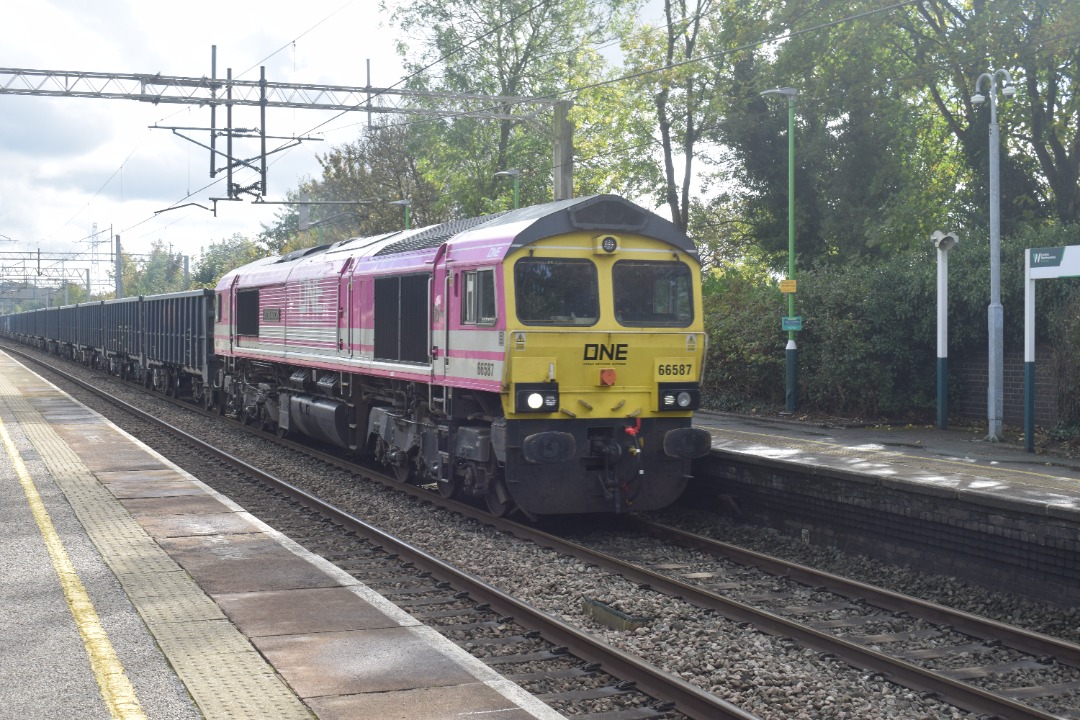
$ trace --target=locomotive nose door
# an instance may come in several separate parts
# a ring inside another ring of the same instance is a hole
[[[430,347],[431,375],[433,383],[446,377],[449,363],[450,321],[449,313],[453,279],[446,263],[446,253],[447,245],[443,244],[439,249],[433,262],[432,286],[430,290],[431,308],[429,313],[430,323]]]
[[[339,357],[351,357],[353,353],[352,330],[352,295],[353,285],[352,278],[353,258],[349,258],[344,264],[341,270],[338,281],[337,334],[337,346]]]

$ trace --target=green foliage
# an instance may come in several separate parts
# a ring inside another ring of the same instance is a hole
[[[935,269],[933,253],[928,250],[901,252],[881,262],[853,261],[841,266],[821,265],[800,276],[796,312],[804,317],[804,331],[799,334],[800,383],[808,407],[831,413],[862,417],[900,417],[923,416],[933,408],[936,382]]]
[[[775,281],[747,266],[715,273],[706,277],[703,286],[704,321],[709,343],[702,386],[704,405],[715,409],[748,410],[761,403],[770,404],[783,403],[785,387],[784,350],[785,339],[779,331],[779,317],[786,312]]]
[[[267,250],[240,234],[234,234],[231,238],[212,243],[208,248],[204,248],[194,266],[191,281],[194,288],[214,289],[219,279],[228,272],[267,255]]]
[[[171,246],[160,240],[152,242],[151,254],[137,261],[127,254],[121,253],[121,274],[123,290],[126,297],[159,294],[179,291],[184,289],[184,268],[183,253],[173,252]],[[116,293],[108,293],[105,299],[113,297]],[[115,272],[110,272],[110,277],[115,277]]]

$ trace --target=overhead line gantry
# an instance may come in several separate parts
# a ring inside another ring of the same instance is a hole
[[[370,85],[370,65],[367,85],[360,87],[323,84],[285,83],[267,80],[262,66],[259,80],[233,79],[231,67],[224,78],[217,78],[216,47],[212,49],[211,77],[191,77],[141,73],[116,73],[0,68],[0,94],[52,97],[130,100],[154,104],[185,104],[211,107],[211,128],[158,127],[210,150],[210,178],[223,170],[228,173],[227,198],[212,198],[215,214],[218,200],[237,201],[245,194],[260,199],[266,194],[266,156],[292,147],[308,138],[267,136],[265,111],[270,108],[285,108],[368,112],[369,123],[372,113],[416,115],[434,117],[465,117],[517,122],[539,122],[537,114],[519,111],[526,106],[544,105],[553,107],[554,136],[553,140],[554,200],[572,198],[572,132],[567,117],[569,100],[457,93],[444,93],[376,87]],[[231,109],[236,106],[260,107],[261,119],[259,129],[234,128]],[[233,156],[232,140],[259,137],[262,151],[254,158],[238,159]],[[391,97],[409,100],[441,101],[454,106],[450,109],[392,106],[372,102]],[[233,182],[232,171],[243,166],[260,173],[260,181],[243,187]],[[206,145],[182,134],[181,130],[210,131],[210,142]],[[217,128],[216,108],[223,107],[227,110],[226,127]],[[265,142],[270,138],[290,141],[268,153]],[[219,133],[226,137],[227,148],[224,153],[216,148]],[[218,155],[225,157],[225,167],[217,167]]]

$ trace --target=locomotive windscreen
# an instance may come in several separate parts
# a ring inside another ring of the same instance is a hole
[[[518,320],[525,324],[586,325],[595,324],[599,318],[598,283],[596,266],[589,260],[526,257],[518,261],[514,271]]]

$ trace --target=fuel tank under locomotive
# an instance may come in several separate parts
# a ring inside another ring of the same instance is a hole
[[[667,507],[681,495],[689,478],[691,460],[708,454],[712,438],[705,430],[692,427],[689,418],[650,418],[618,425],[607,421],[569,421],[557,423],[559,431],[553,431],[551,422],[523,420],[497,422],[492,428],[492,442],[497,452],[504,450],[506,488],[517,505],[533,514],[648,511]]]

